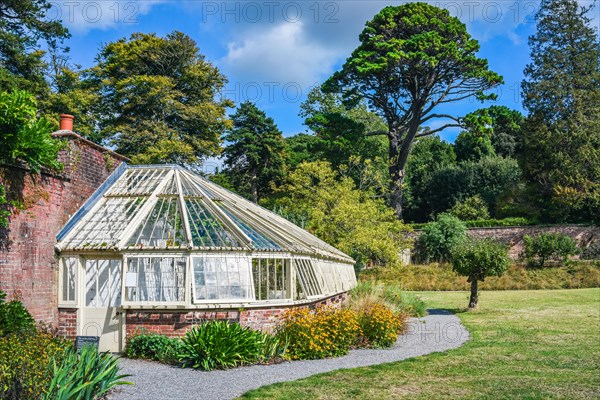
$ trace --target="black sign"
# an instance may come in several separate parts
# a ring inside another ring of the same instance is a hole
[[[100,336],[76,336],[75,344],[77,351],[79,351],[85,346],[92,346],[96,348],[97,350],[99,343]]]

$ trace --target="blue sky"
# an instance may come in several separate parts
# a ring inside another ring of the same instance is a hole
[[[362,1],[176,1],[125,1],[104,0],[100,1],[54,1],[50,16],[62,19],[73,35],[68,44],[71,49],[72,62],[85,67],[91,66],[101,45],[139,31],[164,35],[174,30],[182,31],[193,38],[208,61],[217,66],[230,79],[224,94],[238,103],[247,99],[254,102],[273,118],[286,137],[307,130],[298,114],[300,105],[309,89],[323,81],[338,69],[358,44],[358,36],[367,21],[383,7],[402,2]],[[539,6],[538,1],[434,1],[429,3],[447,9],[465,23],[470,34],[481,42],[480,56],[489,59],[490,68],[504,76],[505,84],[499,88],[497,103],[521,110],[519,88],[529,56],[527,37],[536,31],[533,15]],[[448,106],[443,111],[461,116],[480,107],[481,103],[468,100]],[[458,131],[448,131],[440,135],[452,142]]]

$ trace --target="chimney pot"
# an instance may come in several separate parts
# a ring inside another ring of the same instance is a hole
[[[60,130],[71,131],[73,131],[73,126],[74,116],[69,114],[60,114]]]

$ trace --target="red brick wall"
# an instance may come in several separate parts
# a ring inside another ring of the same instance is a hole
[[[237,310],[193,311],[149,311],[127,310],[126,315],[126,336],[130,337],[138,332],[150,332],[175,337],[183,336],[188,329],[207,320],[229,320],[254,329],[266,331],[272,331],[277,323],[280,315],[286,310],[295,306],[280,306],[278,307],[266,307]],[[346,292],[309,304],[296,307],[312,307],[323,305],[338,307],[347,302],[348,296]]]
[[[600,226],[564,225],[558,225],[554,226],[534,226],[512,227],[476,228],[469,228],[468,233],[469,237],[484,238],[492,238],[509,245],[509,256],[513,259],[518,259],[524,248],[524,243],[523,239],[525,235],[535,236],[541,233],[559,233],[569,236],[575,240],[580,247],[586,247],[592,242],[600,243]]]
[[[543,226],[500,227],[474,228],[469,228],[467,232],[468,236],[478,238],[491,238],[499,241],[509,246],[509,256],[514,260],[518,259],[524,248],[524,244],[523,239],[525,235],[535,236],[541,233],[559,233],[567,235],[574,239],[577,243],[579,247],[584,248],[590,245],[590,243],[600,243],[600,226],[568,225],[559,225]],[[421,230],[413,232],[409,237],[416,238],[420,235]]]
[[[68,309],[62,308],[58,310],[58,334],[68,339],[75,339],[77,332],[77,309]]]
[[[36,319],[54,324],[58,323],[57,302],[57,262],[54,249],[56,235],[68,220],[118,165],[122,162],[124,158],[90,143],[71,133],[62,132],[62,137],[56,139],[67,141],[66,148],[60,152],[59,159],[64,165],[64,171],[58,174],[43,172],[39,174],[31,174],[27,169],[17,166],[0,166],[0,182],[7,187],[7,198],[21,202],[23,209],[14,211],[11,217],[9,228],[0,233],[0,289],[6,292],[9,297],[20,296],[28,309]]]

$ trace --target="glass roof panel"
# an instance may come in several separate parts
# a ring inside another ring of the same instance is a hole
[[[184,196],[200,197],[204,197],[205,195],[202,190],[199,189],[196,184],[191,181],[183,174],[180,175],[180,176],[182,191]]]
[[[111,197],[109,198],[104,198],[98,209],[93,212],[87,220],[83,220],[78,223],[79,227],[75,232],[72,238],[67,241],[66,247],[88,249],[113,247],[119,240],[121,235],[128,224],[134,217],[145,202],[147,198],[137,197]]]
[[[185,200],[187,210],[193,245],[199,247],[241,247],[240,243],[228,232],[222,222],[211,213],[201,199],[195,198],[189,198]]]
[[[219,202],[215,202],[215,203],[248,237],[252,240],[253,244],[256,249],[265,250],[283,250],[283,248],[263,234],[250,227],[250,225],[248,224],[239,217],[235,215],[226,208]]]
[[[160,197],[152,210],[132,235],[129,240],[128,245],[133,246],[168,247],[187,246],[184,223],[180,208],[178,197]]]
[[[148,195],[153,192],[164,177],[168,174],[169,170],[162,168],[155,169],[147,168],[131,168],[118,180],[108,193],[108,195],[121,195],[125,196],[132,195]]]
[[[175,176],[176,175],[174,175],[169,178],[169,182],[165,185],[161,191],[162,196],[163,195],[177,195],[178,193],[177,182]]]

